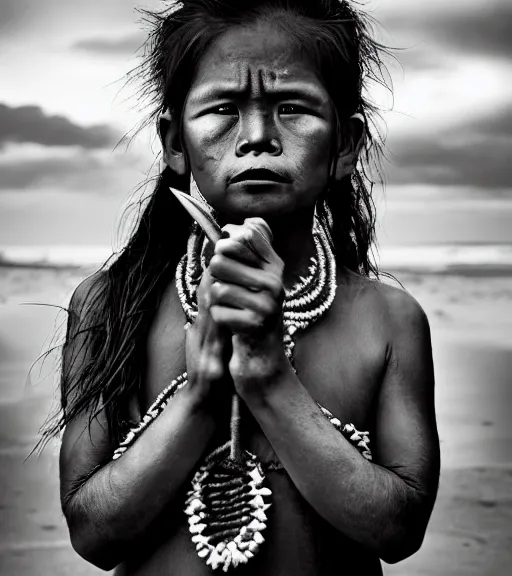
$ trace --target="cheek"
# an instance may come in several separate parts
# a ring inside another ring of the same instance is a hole
[[[288,150],[284,149],[286,154],[302,174],[306,172],[316,174],[325,172],[325,168],[329,162],[332,138],[332,129],[327,122],[315,119],[306,118],[297,120],[287,126],[287,130]]]
[[[214,117],[208,116],[189,122],[184,132],[185,141],[185,145],[191,161],[199,171],[210,171],[214,172],[220,165],[223,159],[230,149],[229,143],[231,130],[234,123],[227,117]]]

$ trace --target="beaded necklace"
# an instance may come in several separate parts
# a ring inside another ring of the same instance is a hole
[[[289,290],[285,290],[285,300],[283,306],[283,321],[284,335],[283,342],[285,354],[293,365],[293,352],[295,345],[294,336],[298,330],[304,330],[310,325],[319,319],[331,306],[336,293],[336,263],[334,255],[325,230],[316,217],[313,232],[316,255],[311,257],[307,276],[302,278]],[[176,273],[176,285],[179,298],[188,323],[193,323],[197,316],[198,311],[196,294],[205,266],[205,254],[208,244],[198,225],[195,223],[187,244],[187,252],[179,262]]]
[[[267,484],[263,468],[255,455],[241,448],[237,426],[239,422],[239,405],[235,394],[233,403],[231,424],[232,428],[231,440],[210,453],[193,477],[192,486],[187,495],[185,512],[188,517],[189,529],[198,554],[212,570],[221,569],[225,572],[231,567],[247,563],[256,553],[264,540],[262,533],[266,529],[268,520],[266,512],[270,506],[271,491]],[[313,235],[316,254],[311,258],[307,275],[286,292],[283,307],[283,349],[293,368],[295,337],[298,330],[304,330],[323,316],[333,303],[336,291],[336,263],[328,235],[321,221],[315,216]],[[195,222],[187,243],[187,251],[178,264],[176,272],[176,289],[189,326],[197,317],[197,290],[207,263],[208,240]],[[160,393],[139,424],[133,427],[114,453],[113,460],[120,458],[150,424],[164,409],[178,391],[188,383],[186,371]],[[368,433],[358,431],[352,424],[344,425],[325,408],[319,405],[322,412],[335,428],[354,444],[367,459],[371,459]]]

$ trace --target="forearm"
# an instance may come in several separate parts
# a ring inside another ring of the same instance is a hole
[[[163,509],[173,503],[187,481],[213,435],[215,426],[213,417],[206,404],[194,391],[186,388],[179,392],[159,416],[118,460],[111,461],[96,472],[74,491],[63,505],[74,547],[85,558],[98,566],[111,568],[121,561],[129,544],[144,534]]]
[[[245,394],[244,399],[298,490],[319,514],[347,536],[373,550],[385,560],[393,562],[414,552],[421,542],[422,532],[425,496],[394,473],[368,461],[329,423],[307,391],[291,370],[285,371],[264,394]]]

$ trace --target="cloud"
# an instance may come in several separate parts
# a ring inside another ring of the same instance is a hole
[[[2,163],[0,174],[0,189],[11,190],[27,190],[36,187],[43,189],[54,187],[60,188],[71,181],[80,181],[82,186],[87,186],[98,183],[98,173],[102,172],[101,162],[93,158],[85,158],[54,158],[31,160],[24,162]]]
[[[507,0],[493,2],[489,1],[475,6],[454,6],[445,11],[418,12],[414,11],[384,15],[382,21],[394,38],[398,38],[401,45],[419,47],[421,51],[425,53],[425,59],[435,48],[438,52],[439,44],[450,50],[450,57],[453,53],[464,54],[479,54],[487,56],[511,58],[512,52],[512,4]]]
[[[454,64],[446,59],[442,58],[441,54],[430,51],[420,47],[412,47],[400,51],[396,53],[398,60],[406,72],[411,71],[425,73],[438,70],[448,70]]]
[[[0,148],[4,145],[11,142],[20,143],[28,142],[40,144],[47,146],[79,146],[86,149],[92,149],[105,148],[113,145],[118,142],[119,137],[111,127],[104,125],[85,127],[75,124],[63,116],[48,116],[39,106],[29,106],[13,107],[0,103]]]
[[[74,148],[52,149],[50,154],[48,148],[29,145],[16,145],[9,148],[0,158],[0,191],[61,191],[66,193],[85,192],[96,194],[117,194],[126,192],[146,179],[146,174],[150,166],[139,151],[92,151]]]
[[[122,37],[117,39],[105,38],[100,37],[85,39],[78,41],[72,45],[73,49],[86,52],[103,55],[107,54],[114,55],[134,55],[143,43],[145,39],[144,35],[140,34],[133,34],[131,35]]]
[[[28,29],[37,31],[41,26],[49,28],[57,21],[62,25],[63,23],[72,24],[75,29],[81,29],[99,26],[106,30],[118,29],[126,25],[133,25],[136,15],[135,8],[141,4],[153,8],[160,8],[161,0],[99,0],[89,0],[85,2],[71,2],[67,0],[0,0],[0,27],[5,28],[6,34],[23,33]]]
[[[512,106],[486,117],[477,119],[433,136],[424,134],[419,137],[414,135],[404,136],[399,140],[390,143],[392,166],[388,168],[389,180],[391,184],[422,184],[444,186],[464,186],[482,189],[492,195],[502,195],[504,189],[512,189],[512,167],[510,161],[510,151],[512,147]]]
[[[456,47],[458,51],[469,51],[492,56],[504,56],[510,58],[512,53],[512,5],[508,1],[497,5],[488,3],[479,10],[459,14],[450,18],[440,18],[430,22],[432,27],[431,32],[436,38],[448,45]]]

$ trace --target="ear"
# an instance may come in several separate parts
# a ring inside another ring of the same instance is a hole
[[[179,121],[173,118],[169,111],[167,110],[158,117],[158,131],[163,149],[163,162],[179,175],[184,175],[186,172],[186,165],[185,158],[180,139],[180,130]]]
[[[339,149],[337,159],[335,175],[336,179],[340,180],[354,171],[361,150],[364,143],[365,130],[365,122],[363,116],[358,113],[350,117],[344,128],[344,132],[341,136]]]

